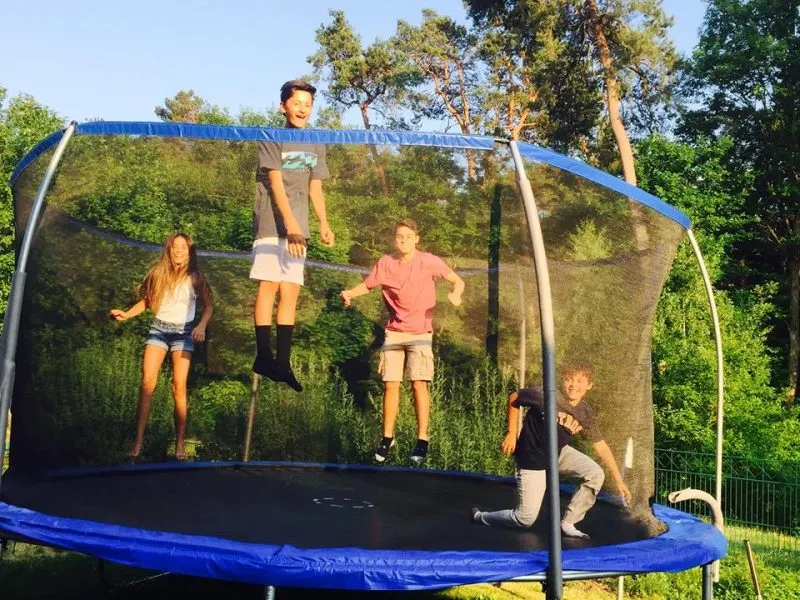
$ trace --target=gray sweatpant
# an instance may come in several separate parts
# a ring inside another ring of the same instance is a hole
[[[574,493],[562,520],[573,525],[581,521],[587,512],[595,503],[597,494],[602,487],[604,480],[603,470],[594,460],[570,446],[565,446],[560,453],[558,462],[559,474],[566,477],[580,479],[581,485]],[[488,526],[529,527],[534,523],[539,514],[546,489],[546,470],[537,470],[517,469],[516,477],[517,483],[517,504],[515,508],[490,512],[479,512],[475,518]]]

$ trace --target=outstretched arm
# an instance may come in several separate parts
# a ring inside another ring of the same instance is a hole
[[[349,307],[353,298],[367,294],[370,290],[363,281],[354,287],[347,290],[343,290],[340,294],[341,297],[345,306],[345,307]]]
[[[146,304],[144,299],[142,299],[126,311],[119,309],[111,309],[109,312],[109,317],[117,321],[125,321],[135,317],[142,313],[146,308]]]
[[[328,223],[326,211],[326,204],[321,180],[317,179],[311,179],[309,186],[309,197],[320,225],[320,238],[323,245],[330,247],[334,246],[335,240],[335,236]]]
[[[593,448],[600,461],[607,472],[611,475],[620,494],[627,504],[631,501],[631,494],[622,477],[613,454],[604,439],[593,443]]]
[[[512,455],[515,450],[518,436],[518,422],[519,408],[516,403],[518,396],[518,392],[513,392],[508,396],[507,415],[507,432],[502,442],[501,447],[502,452],[508,456]]]
[[[461,305],[461,297],[465,287],[463,279],[456,274],[455,271],[452,271],[445,279],[453,285],[451,291],[448,295],[448,299],[452,305],[457,306]]]

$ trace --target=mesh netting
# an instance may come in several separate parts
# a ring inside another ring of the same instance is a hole
[[[144,315],[120,325],[108,319],[108,309],[133,305],[136,287],[158,257],[161,241],[176,230],[190,234],[200,250],[200,265],[213,290],[215,312],[205,342],[194,354],[189,382],[188,437],[190,460],[241,460],[244,451],[254,353],[253,305],[257,285],[249,277],[257,143],[116,136],[78,136],[70,142],[48,198],[48,206],[31,257],[18,353],[11,450],[11,468],[17,471],[124,464],[133,435],[143,347],[152,315]],[[447,304],[448,282],[438,282],[434,327],[435,376],[431,386],[431,445],[426,467],[511,474],[514,462],[501,454],[500,445],[506,426],[506,396],[511,389],[541,383],[541,347],[536,285],[527,226],[508,151],[341,144],[326,148],[331,178],[324,182],[328,216],[337,241],[333,249],[320,244],[314,212],[304,287],[299,298],[292,363],[304,392],[261,379],[249,459],[355,463],[370,463],[381,434],[382,383],[376,369],[387,314],[378,289],[344,309],[339,291],[356,285],[380,256],[391,251],[392,224],[409,216],[419,223],[422,250],[438,255],[464,278],[466,287],[461,307]],[[579,358],[594,365],[594,385],[587,399],[634,495],[634,511],[647,518],[653,486],[653,424],[650,385],[650,336],[658,296],[683,228],[659,213],[585,179],[539,163],[526,164],[540,214],[549,261],[555,311],[557,367]],[[175,453],[169,361],[165,362],[155,396],[141,460],[158,462]],[[23,231],[30,205],[51,153],[44,153],[24,171],[14,187],[18,235]],[[410,388],[402,389],[396,448],[390,462],[405,464],[417,437]]]

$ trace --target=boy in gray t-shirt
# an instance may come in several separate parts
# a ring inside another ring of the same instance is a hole
[[[307,240],[310,236],[308,218],[310,200],[320,224],[320,237],[323,245],[334,246],[334,235],[328,224],[322,183],[329,175],[326,163],[326,147],[320,144],[261,142],[258,150],[257,195],[253,216],[254,240],[253,247],[253,263],[249,277],[259,282],[254,314],[257,348],[253,371],[275,381],[284,382],[297,391],[303,390],[290,368],[290,357],[297,299],[304,280],[303,274]],[[293,80],[282,85],[280,109],[286,119],[286,127],[304,129],[312,112],[315,87],[301,80]],[[276,319],[276,352],[274,357],[271,348],[271,322],[276,296],[279,296]]]

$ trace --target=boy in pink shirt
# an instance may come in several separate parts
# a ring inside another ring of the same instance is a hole
[[[383,408],[383,437],[375,454],[376,461],[383,463],[394,444],[394,429],[398,411],[400,386],[405,378],[411,381],[417,419],[418,441],[410,459],[418,465],[427,456],[430,403],[428,384],[432,379],[434,370],[432,346],[432,318],[436,300],[434,277],[442,277],[453,285],[447,299],[455,306],[460,305],[464,286],[463,280],[437,256],[415,249],[419,241],[418,227],[412,219],[405,219],[396,223],[393,229],[394,254],[381,257],[361,284],[340,293],[344,303],[348,308],[354,298],[365,294],[380,285],[389,314],[379,368],[385,386]]]

